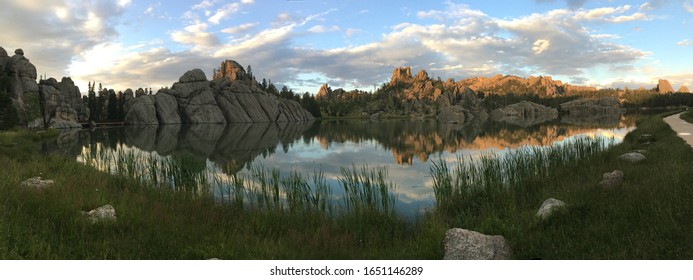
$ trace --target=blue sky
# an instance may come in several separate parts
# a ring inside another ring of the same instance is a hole
[[[27,57],[36,65],[39,73],[54,77],[71,76],[85,92],[87,81],[96,81],[114,89],[169,86],[188,69],[200,68],[209,75],[225,59],[233,59],[244,65],[252,65],[255,76],[271,79],[274,83],[286,85],[298,92],[316,92],[322,82],[334,87],[369,89],[387,81],[395,67],[412,66],[414,70],[425,69],[433,76],[461,78],[507,74],[523,76],[549,75],[570,83],[603,87],[654,87],[657,79],[666,78],[677,88],[682,85],[693,86],[693,0],[610,1],[580,0],[456,1],[266,1],[258,0],[138,1],[134,0],[72,1],[8,0],[0,12],[0,45],[10,53],[17,48],[23,48]]]

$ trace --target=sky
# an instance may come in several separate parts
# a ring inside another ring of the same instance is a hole
[[[234,0],[161,1],[113,0],[57,0],[5,0],[0,11],[0,45],[11,54],[20,47],[42,75],[59,78],[70,75],[85,95],[88,81],[95,81],[115,90],[169,86],[188,70],[200,67],[211,80],[212,70],[229,58],[246,67],[251,64],[254,77],[269,79],[279,87],[285,85],[297,92],[316,93],[322,83],[327,83],[333,88],[370,90],[389,80],[394,67],[411,66],[414,73],[423,68],[433,77],[461,79],[479,76],[489,77],[498,74],[523,76],[550,76],[568,83],[601,87],[653,88],[660,78],[668,79],[676,90],[682,85],[693,88],[693,0],[618,1],[614,0],[401,1]]]

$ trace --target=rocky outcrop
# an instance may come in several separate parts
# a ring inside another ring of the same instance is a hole
[[[390,84],[391,85],[393,85],[399,82],[406,82],[412,80],[411,67],[407,66],[408,67],[401,67],[394,69],[391,77]]]
[[[330,98],[331,96],[332,91],[330,87],[326,83],[322,85],[316,94],[316,99],[319,99]]]
[[[227,123],[256,122],[283,122],[306,121],[314,120],[314,117],[297,102],[266,93],[258,87],[256,83],[236,61],[228,60],[221,64],[221,68],[214,71],[214,81],[208,81],[203,71],[199,69],[194,69],[187,72],[169,89],[163,89],[153,96],[149,95],[133,99],[125,108],[126,116],[125,120],[126,124],[165,124],[182,123],[191,124],[214,123],[222,124]],[[139,100],[148,96],[152,96],[151,100]]]
[[[8,86],[7,91],[11,98],[18,114],[18,120],[20,125],[25,125],[34,120],[35,118],[40,117],[40,110],[38,102],[38,84],[36,83],[37,73],[35,66],[25,57],[22,49],[17,49],[12,57],[9,57],[6,51],[0,46],[0,76],[8,76]]]
[[[447,231],[444,241],[444,246],[445,250],[444,255],[444,260],[501,260],[508,259],[512,256],[512,251],[507,241],[503,236],[497,235],[491,236],[482,234],[478,232],[468,230],[459,228],[454,228]]]
[[[220,68],[213,71],[213,79],[220,79],[227,78],[231,80],[244,81],[252,81],[252,77],[246,73],[244,69],[240,64],[235,61],[231,60],[226,60],[220,64]]]
[[[580,99],[560,104],[560,110],[565,113],[561,120],[563,122],[574,124],[581,124],[586,123],[610,125],[618,124],[623,110],[622,105],[616,98],[610,97],[606,97],[598,99]]]
[[[682,85],[678,90],[677,92],[682,93],[690,93],[689,89],[684,85]]]
[[[667,79],[659,79],[658,82],[657,88],[657,92],[663,94],[668,93],[672,93],[674,92],[673,88]]]
[[[549,217],[551,214],[560,209],[566,207],[566,203],[560,200],[552,198],[548,198],[550,199],[545,200],[542,204],[538,210],[535,215],[536,216],[541,219],[545,219]]]
[[[471,78],[460,81],[463,85],[468,87],[477,92],[483,92],[487,94],[497,94],[502,95],[510,93],[518,94],[533,93],[543,96],[552,96],[560,94],[575,92],[581,92],[585,91],[592,92],[597,91],[594,87],[570,85],[558,80],[554,80],[549,76],[541,76],[537,77],[531,76],[527,79],[511,75],[500,75],[500,74],[489,78],[483,77]]]
[[[87,122],[89,117],[89,110],[86,105],[82,103],[82,96],[79,89],[69,77],[63,77],[60,82],[53,78],[39,81],[39,94],[44,101],[43,120],[47,127],[64,129],[67,128],[82,128],[80,123]]]
[[[500,121],[527,127],[536,124],[556,119],[558,116],[558,111],[557,109],[526,101],[521,102],[497,109],[491,112],[491,118],[496,121]]]

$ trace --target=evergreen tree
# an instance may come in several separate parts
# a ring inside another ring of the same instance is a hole
[[[109,94],[107,98],[107,120],[112,121],[114,121],[118,119],[118,101],[115,94]]]
[[[278,95],[279,93],[279,92],[273,83],[269,79],[267,89],[266,91],[271,94]]]
[[[251,65],[248,65],[247,68],[247,73],[249,77],[250,80],[252,81],[254,79],[252,71]]]
[[[267,82],[265,78],[264,79],[263,77],[262,82],[260,86],[263,91],[267,91],[268,86]]]

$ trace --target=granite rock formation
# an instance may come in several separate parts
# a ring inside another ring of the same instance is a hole
[[[684,85],[682,85],[678,90],[677,92],[682,93],[690,93],[689,89]]]
[[[554,108],[549,107],[527,101],[524,101],[497,109],[491,112],[491,118],[496,121],[500,121],[527,127],[528,126],[556,119],[558,116],[558,111]]]
[[[149,98],[145,96],[127,101],[125,108],[126,115],[125,120],[126,124],[161,124],[184,123],[190,124],[209,123],[278,122],[311,121],[315,118],[297,102],[266,93],[257,86],[257,82],[236,62],[232,60],[223,61],[219,69],[214,70],[214,80],[208,81],[203,71],[199,69],[194,69],[187,72],[169,89],[163,89]]]
[[[89,109],[82,103],[82,96],[79,89],[69,77],[63,77],[59,83],[55,78],[51,78],[39,81],[39,94],[44,101],[43,120],[46,127],[57,128],[81,128],[80,122],[87,122],[89,117]]]
[[[675,91],[667,79],[659,79],[658,82],[657,88],[657,92],[661,94],[672,93]]]
[[[40,116],[33,112],[39,112],[38,102],[38,84],[36,83],[37,75],[36,67],[25,57],[22,49],[15,50],[14,55],[10,57],[4,48],[0,47],[0,75],[8,77],[8,86],[7,91],[11,98],[16,109],[17,109],[19,124],[24,125],[30,122],[35,118]]]
[[[573,124],[589,123],[596,124],[618,124],[623,110],[622,104],[616,98],[610,97],[604,97],[597,99],[580,99],[560,104],[561,111],[565,113],[561,120],[563,122]]]

